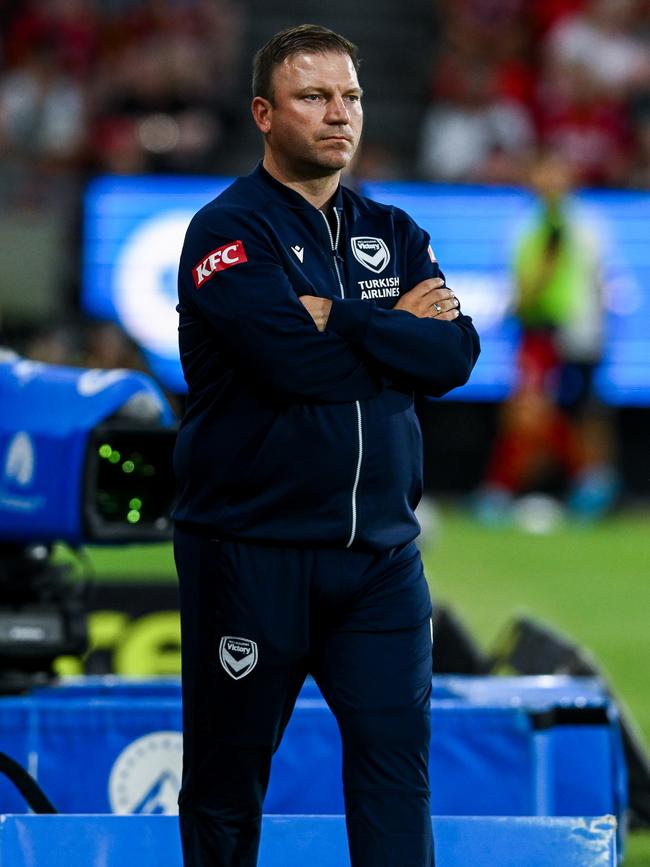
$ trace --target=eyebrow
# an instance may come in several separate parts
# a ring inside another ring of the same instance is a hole
[[[325,94],[329,93],[331,89],[320,85],[311,86],[307,85],[297,89],[296,93],[298,94],[318,92],[317,93]],[[344,94],[348,94],[353,93],[361,97],[363,94],[362,88],[358,86],[354,86],[343,90]]]

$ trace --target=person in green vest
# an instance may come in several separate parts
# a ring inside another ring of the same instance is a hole
[[[613,466],[613,436],[605,408],[598,402],[593,389],[593,377],[602,353],[604,316],[600,251],[598,243],[575,214],[571,200],[572,180],[570,167],[558,154],[544,153],[536,161],[530,173],[531,186],[539,198],[535,218],[520,237],[513,253],[512,270],[514,289],[513,311],[520,323],[521,334],[517,357],[517,376],[513,392],[503,406],[498,431],[483,484],[475,501],[478,518],[494,524],[516,515],[515,496],[561,482],[568,491],[567,504],[574,513],[584,518],[600,517],[611,507],[617,490],[617,476]]]

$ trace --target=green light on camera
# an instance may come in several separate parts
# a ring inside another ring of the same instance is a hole
[[[119,462],[121,458],[119,451],[115,450],[113,450],[108,458],[109,462],[115,464]]]
[[[134,497],[129,502],[129,509],[137,511],[141,509],[142,503],[141,499]]]
[[[100,446],[98,450],[99,456],[106,459],[110,457],[113,451],[110,445],[105,443]]]
[[[129,460],[127,460],[122,464],[122,468],[123,472],[127,473],[131,473],[135,470],[135,465],[133,461]]]
[[[127,521],[132,524],[138,523],[141,517],[140,513],[137,509],[133,509],[127,513]]]

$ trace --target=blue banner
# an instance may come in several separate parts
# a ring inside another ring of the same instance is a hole
[[[169,390],[185,391],[177,347],[176,285],[178,261],[186,228],[193,214],[232,182],[227,178],[148,177],[102,177],[90,183],[85,194],[83,245],[83,306],[92,316],[116,320],[142,347],[154,374]],[[451,399],[488,401],[504,399],[513,385],[518,328],[510,310],[513,297],[512,262],[515,244],[538,209],[530,193],[518,189],[384,182],[365,184],[363,191],[378,200],[404,208],[426,229],[449,282],[476,321],[482,340],[483,353],[468,385],[452,394]],[[586,191],[576,195],[570,212],[583,228],[602,266],[604,293],[604,354],[595,383],[599,396],[609,404],[650,406],[650,244],[647,239],[650,222],[650,192]]]
[[[627,803],[626,776],[616,710],[597,680],[564,678],[435,678],[433,684],[430,764],[432,813],[439,815],[624,815]],[[32,696],[0,698],[0,748],[29,769],[59,811],[138,814],[175,813],[182,754],[180,690],[177,681],[136,684],[109,679],[103,682],[87,682],[36,691]],[[312,681],[306,682],[275,758],[264,812],[338,814],[343,812],[340,739],[335,719]],[[18,813],[26,807],[8,781],[0,780],[0,809]],[[570,720],[553,716],[558,711],[574,713]]]

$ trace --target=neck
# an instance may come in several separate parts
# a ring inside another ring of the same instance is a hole
[[[317,209],[326,210],[337,191],[340,179],[341,171],[335,170],[330,174],[307,177],[290,170],[278,164],[278,163],[268,151],[263,158],[263,166],[269,174],[281,183],[297,192]]]

